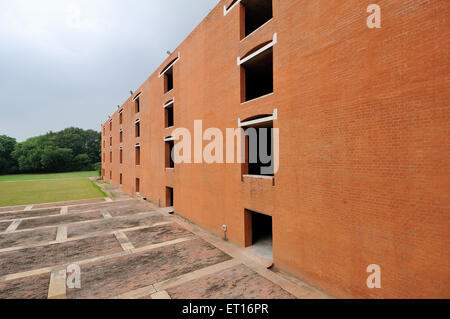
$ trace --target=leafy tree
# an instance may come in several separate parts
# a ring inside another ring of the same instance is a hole
[[[41,163],[41,156],[46,146],[50,146],[53,144],[41,136],[28,139],[24,142],[16,144],[15,150],[13,151],[12,156],[17,160],[20,172],[29,173],[39,172],[43,171]]]
[[[18,169],[17,165],[17,161],[10,154],[14,151],[15,146],[17,143],[15,139],[2,134],[0,137],[0,174],[15,173]]]
[[[79,155],[78,155],[74,158],[73,167],[75,170],[80,171],[88,169],[92,169],[93,165],[88,155],[86,154],[81,154]]]
[[[47,172],[61,172],[68,171],[72,170],[73,152],[71,149],[65,148],[59,148],[52,146],[44,148],[41,154],[41,161],[40,159],[42,169]]]
[[[100,149],[101,141],[101,133],[93,130],[85,130],[78,128],[74,128],[72,127],[56,133],[51,132],[47,134],[49,139],[55,142],[56,146],[62,148],[68,148],[72,149],[74,157],[82,154],[86,154],[89,156],[91,163],[95,163],[101,161]]]
[[[2,143],[3,139],[0,139],[0,172],[7,173],[15,170],[25,173],[54,172],[71,171],[92,169],[96,163],[101,162],[101,133],[91,130],[85,130],[71,127],[59,132],[50,132],[41,136],[31,138],[21,143],[17,143],[12,139],[14,143],[10,146],[12,140]],[[10,162],[1,159],[8,157],[2,154],[2,149],[7,150],[3,153],[9,154]],[[3,169],[8,166],[9,170]],[[2,145],[8,145],[7,147]]]

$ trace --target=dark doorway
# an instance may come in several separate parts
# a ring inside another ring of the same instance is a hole
[[[166,187],[166,206],[169,207],[173,207],[174,205],[174,195],[173,188],[169,187]]]
[[[136,178],[136,186],[135,184],[136,189],[136,193],[139,193],[140,191],[140,179],[138,178]]]
[[[264,258],[272,260],[273,258],[273,238],[272,217],[264,214],[259,213],[249,210],[245,210],[245,239],[247,247],[251,247],[253,251]]]

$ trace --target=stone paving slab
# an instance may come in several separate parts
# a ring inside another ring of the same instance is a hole
[[[12,233],[0,235],[0,248],[5,248],[17,246],[23,246],[43,242],[47,242],[54,241],[56,237],[57,229],[56,227],[53,228],[37,230],[33,230],[21,232]]]
[[[0,298],[45,298],[49,297],[68,298],[144,298],[148,299],[173,298],[286,298],[311,296],[310,292],[289,282],[267,269],[265,264],[256,258],[246,256],[243,249],[236,247],[174,215],[168,215],[167,211],[140,200],[128,199],[122,201],[112,200],[93,200],[46,204],[24,207],[20,210],[9,209],[0,215],[0,231],[8,229],[9,233],[0,234],[0,290]],[[82,289],[65,289],[65,266],[77,262],[82,269],[81,277]],[[120,190],[113,189],[110,191],[120,194]]]
[[[25,206],[16,206],[12,207],[0,207],[0,212],[9,212],[18,211],[22,211],[27,207]]]
[[[244,265],[239,265],[189,282],[166,290],[172,299],[271,299],[275,298],[280,299],[295,299],[295,297],[270,281],[266,279]]]
[[[85,213],[81,214],[63,215],[48,217],[41,218],[39,219],[25,220],[20,223],[18,230],[28,229],[33,228],[48,226],[55,226],[70,223],[100,219],[104,218],[99,211],[95,212]]]
[[[148,286],[160,281],[171,278],[231,259],[231,257],[216,248],[210,244],[200,239],[192,240],[169,246],[159,248],[142,254],[125,256],[123,257],[82,267],[82,288],[79,290],[67,290],[67,298],[109,298],[133,290]]]
[[[0,276],[28,271],[47,267],[74,261],[86,259],[98,256],[110,254],[122,251],[121,246],[113,235],[90,238],[69,242],[32,248],[27,248],[16,251],[0,253]]]
[[[150,226],[156,223],[167,221],[168,219],[156,212],[153,216],[149,215],[143,216],[132,217],[125,219],[107,219],[86,224],[80,225],[69,226],[68,231],[68,238],[95,233],[101,231],[105,232],[114,230],[118,230],[142,226]]]
[[[154,244],[156,244],[181,238],[192,236],[193,234],[185,229],[173,223],[172,224],[153,227],[134,231],[126,232],[125,233],[128,238],[133,245],[137,248]]]
[[[156,210],[149,208],[149,206],[145,204],[136,204],[134,205],[130,205],[127,207],[116,207],[106,208],[106,211],[111,214],[110,215],[114,217],[131,215],[143,212],[151,212]]]
[[[12,223],[10,222],[0,222],[0,232],[4,232],[9,226]]]
[[[0,214],[0,220],[10,220],[19,218],[23,218],[40,217],[45,216],[56,215],[60,213],[60,208],[53,208],[49,209],[45,209],[37,210],[26,211],[16,212],[4,213]]]
[[[39,204],[33,205],[33,209],[43,208],[58,207],[74,205],[86,204],[103,203],[104,201],[104,199],[90,199],[92,200],[87,200],[69,201],[63,202],[51,203]]]
[[[50,279],[50,274],[43,274],[14,280],[6,282],[0,282],[0,299],[47,299],[48,294],[48,290]]]
[[[87,204],[70,206],[68,209],[69,214],[70,213],[74,213],[86,211],[93,210],[105,209],[109,207],[126,207],[135,201],[130,200],[130,201],[109,202],[101,201],[103,202],[92,204]]]

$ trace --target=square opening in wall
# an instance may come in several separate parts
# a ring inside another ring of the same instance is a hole
[[[169,207],[173,207],[174,205],[174,189],[171,187],[166,187],[166,206]]]
[[[174,162],[172,154],[173,156],[174,141],[172,140],[165,142],[165,167],[168,168],[173,169],[174,167]]]
[[[273,153],[274,155],[273,138],[273,120],[255,125],[244,127],[245,133],[245,161],[242,165],[242,175],[274,176],[274,160]]]
[[[140,137],[141,132],[140,127],[140,121],[139,121],[135,123],[135,137]]]
[[[173,68],[171,67],[165,72],[164,77],[164,92],[166,93],[172,90],[174,86],[173,81]]]
[[[247,36],[253,32],[268,21],[273,18],[273,13],[272,0],[243,0],[242,2],[245,12],[245,36]]]
[[[168,128],[173,127],[174,125],[174,108],[173,103],[172,105],[165,108],[165,127]]]
[[[135,113],[139,113],[140,111],[140,98],[138,98],[140,97],[136,98],[135,103],[134,101],[135,105]]]
[[[265,258],[269,260],[273,260],[273,236],[272,217],[270,216],[246,209],[244,215],[245,213],[245,246],[250,248],[256,253]]]
[[[139,145],[135,147],[135,165],[138,166],[139,166],[141,162],[140,159],[140,147]]]
[[[135,191],[136,193],[140,193],[140,179],[138,178],[136,178],[135,185]]]
[[[241,84],[244,86],[242,90],[243,95],[241,99],[243,103],[268,94],[273,93],[273,48],[270,48],[252,58],[241,65],[243,73],[243,80]]]

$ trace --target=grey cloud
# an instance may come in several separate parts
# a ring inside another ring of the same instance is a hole
[[[139,86],[167,56],[165,51],[174,49],[195,27],[219,1],[215,0],[198,0],[194,1],[176,0],[167,1],[161,0],[94,0],[18,0],[12,1],[0,0],[0,133],[14,137],[21,141],[29,137],[72,126],[98,130],[107,115],[112,114],[115,105],[120,104],[128,97],[129,91]]]

